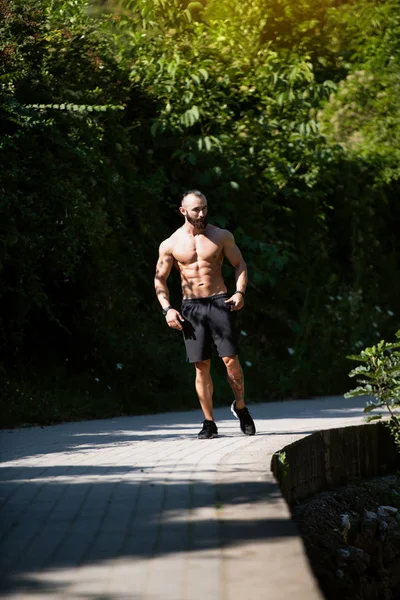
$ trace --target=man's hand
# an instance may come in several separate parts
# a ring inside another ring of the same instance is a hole
[[[226,303],[230,306],[230,310],[232,311],[236,311],[242,309],[244,305],[244,302],[243,295],[239,293],[235,293],[228,299],[224,302]]]
[[[178,311],[172,308],[168,310],[168,311],[165,318],[169,327],[172,328],[182,331],[183,327],[182,328],[181,322],[184,322],[184,319]]]

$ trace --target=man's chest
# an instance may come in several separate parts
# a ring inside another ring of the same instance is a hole
[[[213,262],[222,259],[222,244],[218,239],[214,239],[201,235],[194,238],[184,239],[180,240],[176,245],[173,251],[174,258],[182,265],[186,265],[202,261]]]

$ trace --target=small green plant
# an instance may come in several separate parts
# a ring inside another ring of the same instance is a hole
[[[289,471],[289,464],[287,460],[286,452],[282,451],[281,451],[277,453],[277,454],[279,469],[279,474],[282,479],[286,477],[288,475]]]
[[[385,408],[389,415],[389,419],[384,422],[389,428],[400,450],[400,417],[398,411],[400,407],[400,329],[396,334],[398,341],[392,343],[382,340],[376,345],[366,348],[358,355],[350,355],[346,358],[364,363],[349,372],[349,377],[357,377],[357,381],[360,385],[344,395],[347,398],[366,395],[372,396],[374,400],[368,401],[363,412],[368,413],[376,409]],[[367,421],[382,419],[382,413],[367,417]]]

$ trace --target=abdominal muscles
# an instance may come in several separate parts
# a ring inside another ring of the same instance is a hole
[[[221,270],[221,261],[213,263],[201,260],[191,264],[185,264],[178,263],[179,269],[181,274],[181,278],[183,297],[187,299],[190,298],[205,297],[226,292],[226,287],[223,280]]]

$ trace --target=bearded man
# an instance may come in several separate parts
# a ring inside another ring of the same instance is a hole
[[[246,435],[254,435],[256,430],[253,420],[244,402],[244,376],[238,356],[235,323],[235,313],[243,308],[247,281],[247,271],[246,264],[232,234],[228,231],[208,223],[208,209],[206,197],[199,190],[190,190],[184,194],[179,210],[185,219],[184,224],[160,245],[155,278],[155,290],[168,326],[183,333],[188,361],[194,364],[196,373],[195,386],[204,416],[203,426],[198,436],[201,440],[218,437],[218,431],[213,414],[213,384],[210,372],[213,344],[227,369],[227,378],[235,396],[230,410],[239,419],[242,432]],[[174,264],[180,273],[183,299],[180,312],[170,305],[167,280]],[[235,269],[236,290],[232,295],[228,294],[221,269],[225,257]]]

